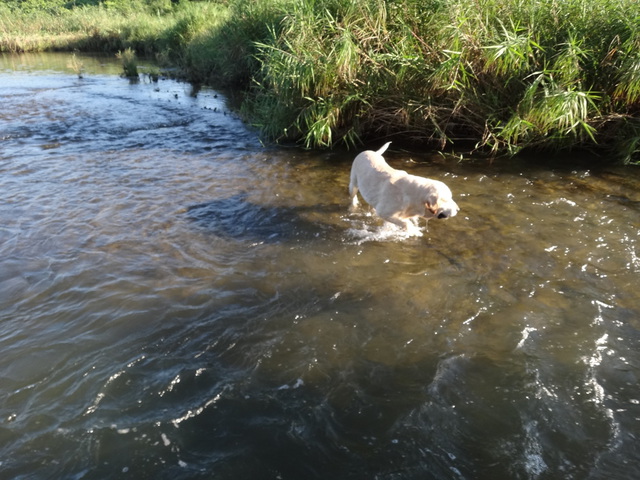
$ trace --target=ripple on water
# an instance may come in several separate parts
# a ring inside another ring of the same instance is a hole
[[[634,437],[640,416],[637,388],[640,336],[637,287],[638,179],[634,170],[573,171],[538,168],[514,159],[510,163],[454,162],[391,150],[387,156],[392,165],[420,175],[444,179],[451,187],[462,211],[447,222],[430,222],[422,236],[407,236],[382,222],[367,209],[349,213],[347,188],[351,154],[305,152],[262,147],[237,118],[223,113],[223,95],[170,81],[131,85],[116,76],[88,75],[84,82],[63,74],[3,76],[2,152],[0,167],[0,434],[3,473],[11,477],[148,478],[470,478],[625,477],[640,471]]]

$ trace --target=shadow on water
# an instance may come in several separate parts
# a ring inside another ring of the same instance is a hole
[[[186,207],[186,213],[187,217],[206,232],[221,238],[261,243],[278,243],[292,241],[300,241],[323,237],[330,233],[331,226],[313,219],[314,214],[336,213],[344,210],[344,206],[336,204],[311,206],[299,206],[293,207],[261,205],[250,201],[246,192],[224,198],[218,199]]]

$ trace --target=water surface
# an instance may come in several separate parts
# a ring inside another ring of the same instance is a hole
[[[119,66],[110,59],[81,57],[86,69],[81,79],[67,67],[69,55],[0,56],[0,468],[2,478],[431,479],[630,479],[640,477],[640,390],[640,300],[638,292],[640,217],[640,173],[632,167],[536,167],[535,161],[459,162],[420,152],[389,151],[387,158],[395,167],[447,182],[462,210],[455,219],[431,222],[423,237],[405,238],[366,210],[348,213],[347,185],[352,152],[313,153],[262,146],[255,133],[230,113],[222,94],[165,79],[132,83],[118,76]]]

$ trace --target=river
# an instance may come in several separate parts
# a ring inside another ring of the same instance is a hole
[[[262,145],[255,132],[233,114],[222,93],[162,78],[157,83],[144,74],[137,83],[120,77],[116,59],[78,56],[85,69],[81,79],[70,69],[70,54],[0,56],[0,477],[8,479],[403,479],[640,479],[640,290],[640,171],[634,167],[615,167],[559,157],[550,162],[520,158],[507,161],[459,160],[392,147],[385,156],[394,167],[447,182],[461,210],[455,218],[432,221],[422,237],[405,237],[364,209],[350,214],[347,187],[353,151],[310,152]]]

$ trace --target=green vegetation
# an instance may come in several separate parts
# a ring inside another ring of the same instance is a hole
[[[123,76],[132,79],[137,79],[139,78],[137,58],[135,52],[130,48],[128,48],[123,51],[119,51],[116,55],[118,59],[122,60],[123,70]]]
[[[172,60],[179,63],[182,51],[187,42],[202,30],[214,30],[225,17],[228,8],[212,3],[188,3],[173,5],[170,0],[109,0],[105,1],[89,0],[0,0],[0,52],[16,52],[58,50],[76,50],[92,52],[116,52],[131,48],[139,55],[148,56],[158,55],[175,56]]]
[[[74,52],[68,62],[67,67],[74,71],[80,80],[84,77],[83,76],[84,67],[83,62],[78,59],[75,53]]]
[[[126,1],[0,0],[0,52],[57,49],[116,52],[131,48],[141,55],[155,55],[162,62],[179,66],[189,80],[246,91],[242,112],[271,140],[299,142],[310,149],[340,144],[355,145],[372,138],[398,139],[441,148],[469,146],[475,151],[493,154],[515,153],[525,148],[551,150],[586,148],[626,162],[640,162],[640,6],[636,0],[307,0],[230,0],[172,3],[168,0]]]

